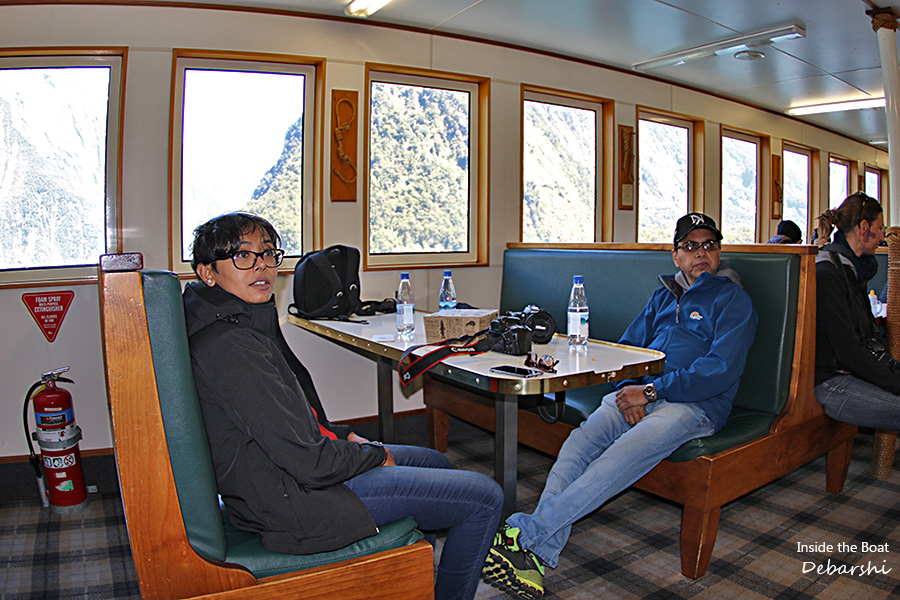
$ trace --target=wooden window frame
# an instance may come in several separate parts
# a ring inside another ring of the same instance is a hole
[[[522,83],[520,87],[520,181],[519,241],[523,241],[524,187],[524,137],[525,101],[532,101],[590,110],[596,113],[597,134],[595,141],[595,167],[594,234],[594,241],[612,241],[614,210],[614,189],[613,184],[615,135],[614,126],[614,101],[607,98]]]
[[[304,147],[309,149],[309,156],[304,157],[303,174],[309,185],[304,185],[301,201],[302,219],[302,250],[306,252],[322,247],[322,188],[323,150],[325,61],[321,58],[279,54],[175,48],[172,52],[172,63],[169,138],[168,208],[169,212],[169,268],[184,278],[194,276],[189,262],[181,259],[182,240],[181,173],[182,163],[181,144],[183,109],[183,73],[186,68],[205,68],[197,65],[207,65],[210,70],[216,69],[279,73],[298,68],[307,70],[308,84],[304,109]],[[292,273],[299,256],[287,257],[279,269],[279,273]]]
[[[35,47],[31,48],[0,48],[0,60],[5,68],[78,67],[97,65],[110,67],[110,87],[107,119],[105,187],[106,239],[105,245],[107,254],[121,252],[123,244],[121,209],[123,131],[124,127],[125,83],[129,50],[125,47],[85,47],[71,48]],[[7,288],[39,286],[49,283],[77,284],[95,282],[97,278],[97,265],[56,266],[50,265],[38,267],[0,270],[0,288]]]
[[[485,77],[449,72],[376,63],[365,63],[365,99],[364,168],[359,169],[363,182],[364,209],[363,214],[363,237],[362,268],[366,271],[451,267],[488,266],[489,236],[489,190],[490,178],[489,169],[490,143],[490,79]],[[370,202],[369,179],[369,164],[371,124],[371,92],[372,82],[383,81],[401,83],[430,82],[435,87],[447,86],[446,89],[456,89],[461,85],[475,90],[471,108],[474,114],[470,129],[470,139],[469,174],[469,247],[467,252],[436,252],[422,253],[402,252],[386,254],[371,254],[369,247],[369,208]]]
[[[690,116],[658,110],[641,106],[636,106],[636,159],[634,239],[639,241],[640,221],[640,129],[639,125],[641,120],[647,120],[670,125],[685,127],[688,131],[688,161],[687,174],[688,180],[686,184],[687,194],[687,212],[705,212],[704,179],[705,151],[705,121]]]
[[[771,172],[771,165],[768,159],[771,155],[771,143],[769,137],[759,133],[747,131],[731,127],[723,126],[720,131],[720,199],[719,223],[720,229],[725,227],[725,219],[722,210],[724,199],[721,195],[722,182],[724,181],[724,164],[723,155],[724,139],[729,138],[755,144],[757,161],[754,229],[754,243],[763,242],[764,230],[764,222],[770,213],[771,201],[771,195],[764,192],[769,188],[767,174]]]

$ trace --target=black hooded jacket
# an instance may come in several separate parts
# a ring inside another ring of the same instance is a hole
[[[184,298],[192,365],[209,441],[219,492],[235,527],[260,534],[265,549],[284,553],[303,554],[334,550],[378,532],[372,518],[359,498],[342,484],[349,479],[380,465],[386,456],[381,446],[325,438],[321,433],[313,409],[323,425],[345,438],[347,432],[328,424],[309,375],[290,350],[282,336],[274,300],[259,304],[249,304],[220,288],[194,282],[185,287]]]
[[[872,313],[866,290],[867,281],[877,272],[877,264],[873,256],[857,257],[839,231],[835,238],[835,242],[824,246],[816,258],[816,288],[817,292],[815,385],[819,384],[834,376],[841,370],[848,371],[857,377],[894,394],[900,394],[900,376],[875,357],[865,344],[865,336],[879,336]],[[837,252],[841,265],[840,270],[833,261],[829,252]]]

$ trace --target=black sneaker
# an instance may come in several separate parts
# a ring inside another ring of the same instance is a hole
[[[534,553],[519,546],[518,541],[519,529],[503,523],[495,535],[494,542],[486,558],[482,573],[482,579],[493,586],[516,595],[524,600],[539,600],[544,593],[543,583],[544,569]]]

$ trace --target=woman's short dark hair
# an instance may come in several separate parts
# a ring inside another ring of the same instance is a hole
[[[261,230],[272,240],[276,247],[280,246],[281,239],[274,227],[270,222],[260,216],[241,212],[233,212],[216,217],[198,226],[194,231],[194,239],[191,246],[192,254],[191,265],[195,273],[199,264],[212,264],[215,270],[214,261],[232,256],[239,249],[241,237],[257,230]]]
[[[864,220],[873,223],[883,211],[882,207],[877,200],[861,192],[857,192],[847,197],[837,209],[828,209],[820,216],[817,229],[819,237],[830,238],[834,226],[845,235]]]

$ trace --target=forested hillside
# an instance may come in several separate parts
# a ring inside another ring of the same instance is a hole
[[[469,93],[386,83],[373,83],[372,90],[369,178],[369,250],[373,253],[440,251],[468,251],[469,145]]]
[[[594,240],[596,195],[596,153],[595,149],[596,123],[593,111],[560,106],[543,102],[526,102],[524,108],[523,141],[523,240],[530,242],[582,242]]]
[[[241,210],[266,216],[274,226],[282,238],[282,247],[286,249],[302,248],[302,214],[295,208],[300,206],[300,193],[302,181],[303,140],[302,136],[303,120],[302,116],[286,132],[283,150],[277,162],[267,171],[254,191],[250,201]]]

